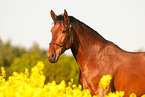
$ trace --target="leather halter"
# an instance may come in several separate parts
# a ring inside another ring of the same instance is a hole
[[[70,32],[71,30],[71,25],[70,23],[69,30],[69,31],[62,44],[60,45],[56,43],[50,42],[49,45],[52,44],[54,44],[60,47],[60,48],[63,47],[67,40]]]

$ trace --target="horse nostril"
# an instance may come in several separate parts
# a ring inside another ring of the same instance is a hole
[[[54,53],[52,53],[52,59],[54,57]]]
[[[55,53],[50,54],[52,55],[47,56],[48,60],[52,62],[53,62],[54,59],[55,61]]]

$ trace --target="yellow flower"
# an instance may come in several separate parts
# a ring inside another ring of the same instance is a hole
[[[73,83],[74,79],[71,79],[70,82]]]
[[[74,84],[71,86],[74,88],[78,87]]]
[[[133,93],[131,94],[130,95],[129,97],[138,97]]]
[[[124,91],[119,91],[121,92],[116,91],[116,94],[120,96],[118,97],[123,97],[125,93]]]
[[[39,71],[38,67],[36,66],[34,66],[31,70],[32,74],[34,71],[34,73],[38,73]]]
[[[19,74],[17,72],[13,72],[13,76],[18,76]]]
[[[12,76],[8,76],[10,77],[6,80],[4,79],[6,78],[2,76],[5,74],[5,71],[3,67],[1,68],[2,74],[0,77],[0,97],[98,97],[94,95],[93,96],[91,95],[89,90],[84,90],[82,89],[82,85],[77,85],[73,83],[73,79],[72,79],[66,84],[64,80],[62,81],[58,84],[54,81],[53,81],[50,83],[44,84],[46,78],[43,74],[42,68],[43,70],[44,66],[43,62],[39,61],[31,70],[31,75],[29,75],[29,71],[26,67],[24,73],[21,73],[13,72]],[[105,75],[100,79],[99,86],[101,88],[107,90],[111,79],[111,76],[109,75]],[[103,92],[107,94],[103,96],[104,97],[123,97],[125,93],[126,92],[120,91],[112,92],[108,93],[108,95],[105,91]],[[128,97],[135,97],[137,96],[133,93]],[[145,97],[145,95],[140,96],[143,97]]]
[[[29,72],[28,68],[25,68],[25,74],[28,75],[29,73]]]
[[[81,90],[82,90],[82,85],[78,85],[78,89]]]
[[[118,92],[117,90],[115,93],[109,92],[111,93],[107,93],[109,94],[104,97],[123,97],[124,96],[124,92],[122,91]]]
[[[6,75],[4,67],[1,67],[2,77],[5,77]]]
[[[99,86],[101,88],[106,89],[107,87],[108,85],[109,87],[110,80],[113,78],[109,75],[105,75],[100,79]]]
[[[38,69],[40,70],[44,69],[44,63],[41,61],[40,60],[37,64]]]

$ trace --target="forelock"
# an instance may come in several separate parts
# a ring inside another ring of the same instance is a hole
[[[59,17],[58,15],[54,22],[55,23],[59,22],[63,22],[64,24],[65,21],[63,15],[59,15]]]

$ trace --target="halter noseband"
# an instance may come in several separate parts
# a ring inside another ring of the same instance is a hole
[[[52,43],[54,42],[49,43],[49,45],[52,44],[54,44],[60,47],[60,48],[63,47],[67,40],[70,32],[71,30],[71,25],[70,23],[69,30],[69,31],[62,44],[63,45],[56,44],[58,43]]]

